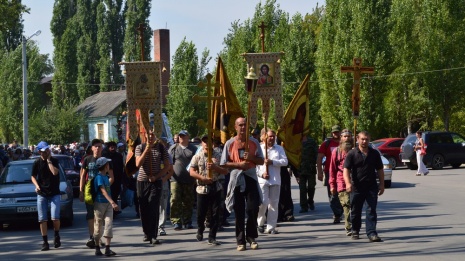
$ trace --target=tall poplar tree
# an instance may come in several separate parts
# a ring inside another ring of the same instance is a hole
[[[193,137],[202,134],[204,129],[197,125],[197,120],[202,119],[206,120],[206,102],[193,103],[192,97],[196,94],[203,96],[206,94],[205,89],[197,87],[198,80],[206,80],[198,74],[202,71],[202,64],[205,65],[203,62],[199,63],[199,59],[197,53],[197,49],[192,42],[187,42],[185,37],[177,49],[173,57],[173,66],[171,70],[171,75],[169,89],[169,93],[167,97],[167,112],[170,119],[171,130],[175,133],[181,130],[187,130]],[[201,61],[208,61],[208,51],[204,51]]]
[[[151,0],[127,0],[124,12],[125,22],[126,27],[124,35],[124,42],[123,46],[124,50],[124,60],[129,62],[132,61],[141,61],[141,51],[139,37],[139,33],[137,29],[140,24],[145,24],[144,36],[143,40],[144,48],[144,53],[143,60],[147,61],[151,60],[151,42],[153,34],[152,30],[149,25],[149,20],[151,4]]]
[[[86,98],[98,92],[99,90],[100,77],[98,67],[95,61],[99,61],[100,57],[96,43],[97,41],[97,37],[96,12],[99,1],[95,0],[77,0],[77,8],[76,17],[80,34],[77,44],[77,50],[76,54],[78,63],[77,78],[77,85],[79,100],[82,101]]]
[[[77,42],[80,36],[80,32],[77,20],[74,16],[76,13],[77,6],[75,1],[55,1],[53,9],[53,15],[51,20],[50,27],[53,37],[54,52],[53,57],[55,68],[52,85],[52,106],[62,106],[64,101],[77,102],[79,100],[76,83],[77,79],[78,63],[76,54],[77,52]]]

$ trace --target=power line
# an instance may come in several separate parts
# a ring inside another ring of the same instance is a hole
[[[465,69],[465,65],[464,67],[458,67],[443,69],[431,70],[412,72],[400,73],[396,73],[385,75],[364,76],[360,78],[362,79],[384,78],[397,77],[408,76],[422,74],[441,72],[450,71],[461,70]],[[76,85],[81,84],[91,86],[125,86],[125,84],[121,84],[111,83],[107,84],[89,83],[67,83],[61,82],[56,84],[67,85]],[[340,78],[336,79],[330,79],[310,80],[309,82],[315,83],[322,82],[327,82],[346,81],[353,80],[350,78]],[[190,85],[162,85],[162,87],[176,86],[179,87],[199,87],[195,84]],[[283,82],[283,85],[288,84],[299,84],[302,82]],[[231,83],[231,85],[236,86],[241,86],[245,83]],[[40,83],[40,81],[29,81],[29,83]]]

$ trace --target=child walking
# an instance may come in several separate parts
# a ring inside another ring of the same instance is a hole
[[[106,239],[105,246],[105,255],[110,257],[117,254],[110,249],[110,243],[113,236],[112,228],[113,216],[113,211],[118,211],[119,209],[117,203],[112,200],[110,186],[113,181],[109,178],[107,174],[110,168],[109,163],[112,159],[102,157],[97,159],[96,166],[100,172],[98,174],[95,178],[94,183],[97,193],[94,202],[94,235],[93,235],[95,242],[95,255],[99,256],[103,255],[100,249],[99,241],[102,236]],[[104,229],[102,229],[103,223],[105,223]]]

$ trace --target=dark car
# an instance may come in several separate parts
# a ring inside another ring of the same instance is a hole
[[[32,167],[35,159],[28,159],[30,160],[13,161],[7,164],[0,176],[0,224],[26,220],[37,222],[38,218],[37,205],[37,195],[35,191],[35,186],[31,181]],[[72,188],[70,184],[66,179],[63,168],[59,166],[60,184],[59,186],[61,195],[60,210],[61,217],[60,218],[64,225],[71,225],[74,217],[73,210],[73,197]]]
[[[80,180],[80,174],[75,170],[74,166],[74,162],[72,157],[67,155],[57,154],[52,154],[52,157],[58,159],[60,164],[64,170],[66,175],[66,179],[69,180],[73,188],[73,194],[76,198],[79,194]],[[39,158],[39,156],[34,156],[30,158],[33,159]]]
[[[422,137],[425,144],[426,154],[423,158],[424,164],[434,169],[441,169],[445,166],[450,165],[454,168],[458,168],[461,164],[465,163],[465,138],[459,134],[452,132],[430,131],[422,132]],[[404,141],[401,147],[400,156],[403,162],[405,162],[410,169],[417,169],[416,156],[415,152],[413,148],[416,138],[416,134],[410,134]]]
[[[388,159],[391,165],[392,169],[394,169],[398,166],[404,165],[403,164],[399,156],[400,152],[400,148],[404,140],[404,138],[382,138],[384,139],[379,139],[372,142],[372,143],[382,154],[382,155]]]

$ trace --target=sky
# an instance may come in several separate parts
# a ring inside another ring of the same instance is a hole
[[[149,21],[150,26],[153,30],[160,29],[170,29],[170,51],[172,56],[179,45],[184,38],[189,42],[193,41],[198,51],[199,57],[205,48],[209,49],[212,60],[208,67],[212,69],[216,57],[223,48],[223,40],[231,27],[231,23],[238,20],[243,21],[253,16],[257,4],[261,2],[265,4],[266,0],[170,0],[166,1],[156,0],[152,0],[152,6]],[[30,40],[35,40],[40,48],[40,52],[44,54],[50,54],[50,59],[52,59],[53,53],[53,37],[50,31],[50,23],[53,13],[53,8],[54,0],[22,0],[23,4],[30,8],[30,14],[23,14],[24,24],[24,35],[28,37],[38,30],[42,31],[40,35],[32,37]],[[277,0],[276,3],[279,4],[281,9],[289,13],[291,18],[297,12],[303,14],[311,13],[314,8],[325,4],[325,0]],[[152,56],[153,60],[153,50],[151,50]]]

